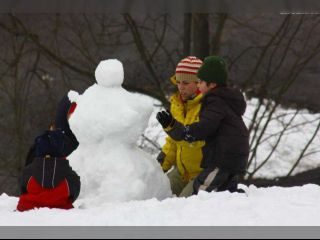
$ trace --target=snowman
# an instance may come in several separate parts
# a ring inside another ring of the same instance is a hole
[[[144,200],[152,198],[162,200],[172,195],[169,181],[158,162],[149,155],[137,147],[137,140],[146,128],[152,112],[152,101],[146,97],[131,93],[122,88],[124,77],[123,64],[117,60],[107,60],[101,62],[98,66],[95,73],[97,83],[88,88],[81,96],[72,90],[68,95],[70,100],[77,103],[77,108],[69,121],[71,129],[76,136],[80,144],[78,149],[69,157],[70,163],[73,168],[81,177],[81,190],[80,199],[90,199],[96,204],[119,201]]]

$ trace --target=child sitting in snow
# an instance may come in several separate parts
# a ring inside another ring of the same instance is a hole
[[[35,139],[35,158],[33,162],[25,168],[21,180],[21,194],[17,208],[18,211],[25,211],[37,208],[44,208],[42,207],[52,208],[69,209],[73,208],[73,203],[79,195],[80,191],[80,178],[71,168],[65,154],[65,148],[66,144],[69,140],[64,131],[51,128],[51,129]]]
[[[77,106],[77,104],[70,101],[67,95],[65,95],[60,102],[57,109],[55,121],[54,125],[58,128],[64,131],[66,136],[67,136],[65,144],[64,152],[65,156],[68,156],[74,151],[78,148],[79,144],[76,137],[70,128],[69,123],[69,119],[74,112]],[[27,166],[32,163],[35,158],[35,145],[33,144],[28,153],[25,166]]]

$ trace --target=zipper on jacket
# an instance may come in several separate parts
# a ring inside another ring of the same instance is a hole
[[[189,180],[187,176],[189,175],[184,164],[182,160],[182,146],[180,146],[180,161],[182,166],[184,170],[184,174],[183,178],[185,179],[182,179],[186,181]]]
[[[42,189],[44,187],[45,175],[45,164],[46,160],[44,157],[43,162],[43,170],[42,183]]]

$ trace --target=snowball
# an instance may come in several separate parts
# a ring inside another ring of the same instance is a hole
[[[68,94],[68,97],[71,102],[77,102],[78,101],[79,93],[74,91],[70,91]]]
[[[96,69],[95,74],[96,80],[99,85],[106,87],[118,87],[122,85],[124,80],[124,71],[122,63],[118,60],[114,59],[109,60],[101,61]]]

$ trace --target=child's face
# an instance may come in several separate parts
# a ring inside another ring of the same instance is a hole
[[[179,81],[177,81],[177,86],[181,96],[184,101],[185,101],[189,99],[195,94],[196,94],[197,90],[198,90],[197,86],[197,82]]]
[[[201,93],[204,94],[205,94],[211,90],[217,87],[218,86],[214,83],[207,84],[205,81],[199,80],[198,84],[198,88]]]

